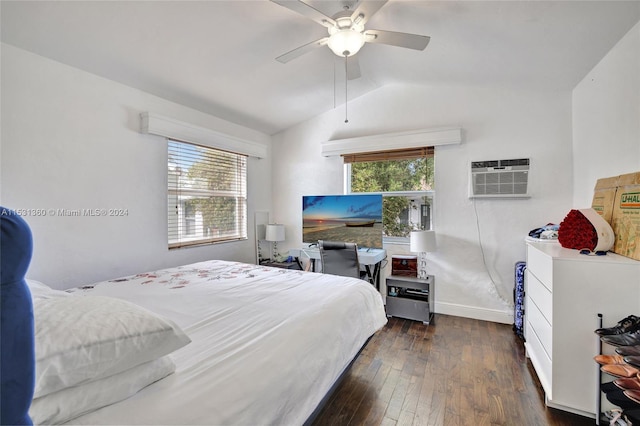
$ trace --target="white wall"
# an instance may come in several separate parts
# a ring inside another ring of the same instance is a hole
[[[585,77],[576,87],[573,92],[574,199],[573,203],[576,208],[590,207],[593,196],[593,188],[599,178],[640,171],[640,21],[614,47]]]
[[[163,138],[139,133],[139,113],[149,111],[239,137],[269,144],[269,136],[219,119],[13,47],[2,44],[1,98],[2,102],[1,181],[0,204],[15,209],[71,209],[120,208],[129,210],[126,217],[65,217],[48,215],[44,217],[25,216],[34,234],[34,256],[27,276],[60,289],[134,273],[214,258],[255,262],[253,211],[270,209],[271,198],[270,159],[250,159],[248,165],[249,239],[245,241],[169,251],[167,247],[166,179],[167,149]]]
[[[550,222],[559,223],[570,208],[589,205],[596,178],[640,170],[640,23],[569,93],[545,93],[473,87],[441,87],[387,86],[349,103],[350,123],[345,125],[341,107],[274,136],[272,158],[249,162],[249,241],[174,251],[166,250],[166,150],[161,138],[138,133],[138,113],[149,110],[205,127],[268,144],[268,136],[3,44],[2,49],[2,124],[0,160],[0,204],[15,208],[128,208],[129,216],[121,218],[26,217],[34,232],[35,250],[29,276],[62,288],[157,268],[212,258],[254,261],[252,212],[271,209],[271,219],[287,225],[287,240],[280,249],[301,245],[301,197],[305,194],[342,193],[343,167],[340,159],[320,156],[320,141],[413,129],[457,125],[464,129],[464,142],[458,146],[439,147],[436,152],[436,201],[434,222],[440,251],[429,255],[429,269],[436,277],[436,311],[506,322],[511,322],[511,291],[513,284],[513,263],[524,258],[523,236],[531,229]],[[474,203],[467,198],[468,164],[473,160],[531,157],[531,200],[479,200]],[[478,238],[476,211],[486,260],[495,288],[484,266]],[[386,246],[390,253],[407,252],[407,246]]]
[[[301,242],[301,195],[343,193],[343,166],[340,158],[323,158],[320,153],[320,144],[323,140],[367,135],[414,129],[459,125],[464,129],[464,141],[461,145],[436,148],[436,194],[434,222],[439,246],[438,252],[429,255],[429,271],[436,276],[436,312],[512,323],[512,296],[514,263],[525,258],[524,238],[530,230],[551,222],[559,223],[571,207],[572,188],[571,129],[571,96],[570,92],[548,93],[466,87],[445,87],[387,86],[349,103],[349,124],[344,124],[344,110],[340,108],[301,124],[273,137],[273,213],[279,222],[287,225],[287,242],[281,246],[299,246]],[[531,158],[531,200],[478,200],[474,202],[468,199],[468,172],[471,160]],[[389,253],[408,251],[408,246],[385,246]],[[482,239],[487,267],[494,281],[494,285],[484,265],[478,236]]]

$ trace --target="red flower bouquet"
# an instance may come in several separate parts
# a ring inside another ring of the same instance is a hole
[[[558,235],[558,240],[561,245],[566,248],[576,249],[580,250],[585,249],[592,251],[596,248],[598,241],[598,235],[595,228],[589,220],[578,210],[571,210],[560,224]]]

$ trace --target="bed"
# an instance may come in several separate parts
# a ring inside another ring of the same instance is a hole
[[[277,424],[300,425],[311,419],[313,413],[368,340],[387,321],[381,296],[369,283],[358,279],[217,260],[212,260],[103,282],[62,292],[50,289],[41,283],[28,282],[33,296],[36,327],[36,394],[29,412],[35,423],[177,425]],[[121,327],[146,327],[147,313],[157,322],[158,330],[144,330],[145,338],[134,337],[133,349],[111,346],[123,338],[110,336]],[[99,347],[52,336],[57,333],[67,336],[81,333],[102,340]],[[77,357],[86,357],[89,350],[92,366],[86,367],[84,359],[57,359],[78,349]],[[42,358],[45,350],[53,360]],[[71,367],[72,372],[59,371]]]

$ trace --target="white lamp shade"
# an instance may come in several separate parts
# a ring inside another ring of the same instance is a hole
[[[347,56],[351,56],[358,52],[365,42],[363,33],[351,29],[343,29],[336,32],[330,36],[327,44],[332,51],[337,55],[342,57]]]
[[[427,230],[422,231],[412,231],[410,234],[410,252],[433,252],[437,250],[435,231]]]
[[[280,224],[268,224],[266,227],[266,235],[265,240],[272,241],[276,242],[285,240],[285,229],[284,225]]]

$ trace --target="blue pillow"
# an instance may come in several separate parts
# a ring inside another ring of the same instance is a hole
[[[28,413],[35,388],[35,364],[34,321],[32,301],[25,277],[32,255],[32,236],[28,224],[14,211],[0,206],[0,325],[0,425],[33,425]]]

